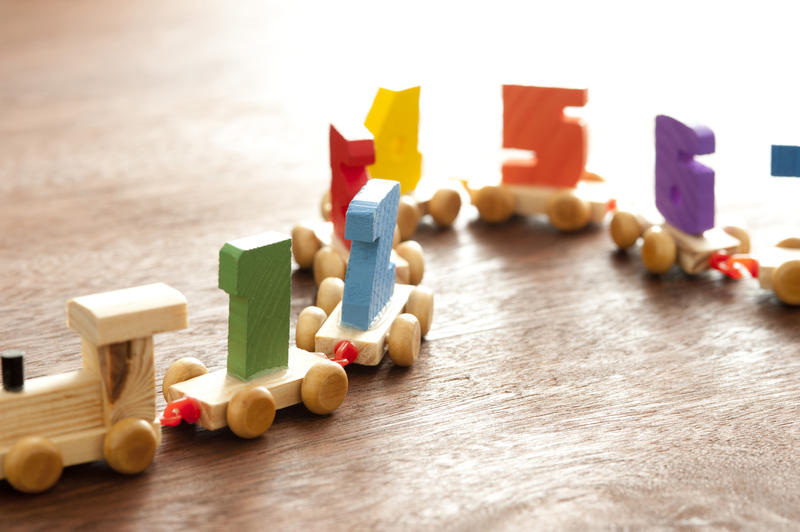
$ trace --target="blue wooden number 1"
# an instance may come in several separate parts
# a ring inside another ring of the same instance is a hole
[[[342,302],[342,324],[363,330],[367,330],[374,319],[381,311],[392,295],[395,281],[395,266],[390,260],[393,238],[397,215],[400,192],[400,183],[392,180],[370,179],[351,201],[346,214],[345,239],[352,241]]]

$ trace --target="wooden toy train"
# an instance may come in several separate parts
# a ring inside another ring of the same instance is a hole
[[[18,352],[5,353],[3,357],[4,390],[0,392],[0,479],[6,478],[15,489],[29,493],[41,492],[53,486],[61,476],[63,467],[104,458],[114,470],[127,474],[140,473],[151,463],[161,437],[160,427],[156,418],[156,403],[153,334],[187,327],[186,300],[180,292],[164,284],[154,284],[76,298],[67,303],[67,325],[82,336],[82,370],[23,381],[22,355]]]
[[[322,210],[329,223],[295,226],[293,237],[271,232],[227,242],[220,251],[219,286],[229,294],[227,368],[210,373],[197,358],[182,358],[169,367],[162,384],[168,404],[159,424],[156,414],[153,334],[187,328],[186,300],[180,292],[162,283],[75,298],[67,303],[67,325],[82,336],[82,370],[24,381],[22,352],[2,352],[3,389],[0,393],[0,473],[18,491],[37,493],[54,486],[66,466],[105,458],[112,469],[127,474],[142,472],[152,462],[161,437],[161,425],[174,426],[184,421],[215,430],[228,426],[240,438],[256,438],[271,426],[277,409],[302,402],[312,413],[329,414],[338,408],[348,392],[347,364],[378,365],[386,351],[397,366],[413,365],[433,318],[433,292],[419,285],[425,268],[421,246],[409,240],[422,214],[428,211],[439,225],[450,226],[461,208],[459,192],[443,188],[427,199],[411,197],[421,177],[421,156],[417,151],[419,87],[399,92],[380,90],[366,121],[376,141],[364,133],[346,137],[330,126],[332,182]],[[768,253],[750,257],[750,237],[744,229],[734,226],[715,227],[714,172],[692,157],[714,152],[714,134],[704,126],[691,127],[667,116],[656,117],[656,206],[664,221],[640,213],[617,210],[600,178],[586,171],[586,131],[580,120],[563,116],[564,107],[585,105],[588,92],[581,90],[504,85],[504,147],[536,151],[535,158],[504,163],[501,184],[478,188],[464,183],[482,219],[497,224],[516,214],[546,214],[556,229],[574,231],[592,222],[601,223],[608,212],[616,210],[609,229],[616,246],[626,250],[642,239],[641,257],[647,270],[662,275],[677,263],[688,275],[715,269],[735,279],[748,272],[786,304],[800,305],[800,238],[786,238]],[[301,268],[312,267],[319,290],[315,306],[304,309],[297,322],[297,347],[289,347],[291,252]],[[800,175],[800,148],[773,146],[773,175]]]
[[[163,381],[163,393],[169,403],[162,418],[162,424],[174,426],[183,421],[199,424],[210,431],[228,426],[240,438],[254,438],[264,433],[272,425],[276,410],[302,402],[314,414],[328,414],[337,409],[347,395],[348,379],[341,365],[328,360],[325,356],[289,346],[289,325],[291,290],[291,239],[281,233],[269,232],[225,243],[220,252],[219,286],[230,295],[229,326],[227,368],[209,373],[201,362],[193,358],[183,358],[171,365]]]

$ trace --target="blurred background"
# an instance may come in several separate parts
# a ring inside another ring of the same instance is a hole
[[[479,2],[167,2],[14,2],[0,2],[0,190],[10,190],[19,182],[62,183],[105,173],[95,154],[106,150],[129,160],[130,180],[157,169],[168,182],[174,173],[190,173],[194,178],[236,181],[244,175],[300,170],[323,187],[327,177],[327,122],[363,119],[379,86],[400,89],[421,83],[421,147],[426,175],[492,179],[499,178],[502,82],[589,88],[589,105],[568,112],[585,117],[590,127],[589,169],[619,185],[619,197],[643,198],[652,205],[654,116],[663,112],[684,121],[704,123],[716,132],[717,152],[703,160],[717,171],[718,211],[733,210],[742,202],[768,204],[777,196],[800,197],[796,180],[769,177],[770,143],[800,144],[797,68],[797,8],[794,2]],[[75,131],[94,134],[95,141],[76,149],[68,140]],[[209,161],[209,152],[229,154],[225,168]],[[186,153],[181,169],[167,154],[177,149]],[[781,218],[776,211],[775,223],[797,224],[798,216]],[[57,161],[61,171],[54,173],[40,160]],[[288,139],[293,149],[290,153],[275,138]],[[46,144],[40,141],[41,130],[50,132]],[[139,124],[130,124],[132,107]]]

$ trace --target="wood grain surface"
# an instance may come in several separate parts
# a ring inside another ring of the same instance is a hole
[[[264,438],[242,441],[229,432],[166,428],[153,466],[138,477],[121,477],[102,462],[70,467],[52,490],[36,497],[19,494],[0,481],[0,529],[340,529],[496,529],[628,527],[800,528],[800,356],[800,309],[786,308],[754,281],[728,282],[714,272],[691,279],[676,270],[660,279],[646,274],[637,253],[617,254],[604,227],[562,236],[540,219],[515,218],[503,227],[485,225],[471,206],[463,210],[452,231],[424,225],[418,233],[428,264],[424,283],[437,293],[434,323],[415,366],[400,370],[387,359],[378,367],[348,367],[351,389],[342,407],[329,417],[314,416],[300,405],[280,411]],[[155,338],[157,379],[179,356],[197,356],[213,370],[225,366],[227,295],[217,288],[218,250],[226,240],[269,230],[289,231],[299,219],[317,219],[317,202],[327,183],[327,122],[352,81],[356,95],[337,111],[364,117],[377,84],[358,85],[360,65],[345,47],[317,40],[313,46],[302,45],[320,26],[337,35],[331,8],[262,4],[197,3],[186,0],[168,3],[0,2],[0,349],[25,349],[29,378],[79,368],[80,339],[65,326],[64,304],[70,297],[158,281],[174,286],[188,297],[190,328]],[[749,221],[757,240],[777,224],[799,226],[796,190],[768,205],[748,197],[721,206]],[[292,325],[316,293],[310,273],[292,274]],[[430,55],[421,72],[438,70],[437,54]],[[349,44],[356,28],[342,22]]]

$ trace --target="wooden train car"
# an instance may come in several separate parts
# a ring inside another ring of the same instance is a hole
[[[13,386],[0,392],[0,479],[6,478],[15,489],[32,494],[52,487],[60,477],[63,467],[104,458],[115,471],[128,474],[142,472],[151,462],[161,437],[160,426],[156,419],[156,405],[153,334],[185,328],[187,324],[186,300],[180,292],[164,284],[152,284],[144,286],[75,298],[67,303],[67,325],[82,336],[82,370],[27,380],[22,387]],[[7,385],[12,376],[3,375]]]
[[[164,378],[163,393],[169,403],[162,417],[162,424],[175,426],[181,422],[196,423],[209,430],[216,430],[227,426],[240,438],[254,438],[264,433],[272,424],[277,409],[300,403],[316,414],[328,414],[337,409],[347,395],[348,381],[343,368],[323,355],[288,346],[290,305],[291,275],[290,237],[279,233],[270,232],[229,242],[220,250],[220,271],[219,284],[230,296],[227,368],[210,373],[196,358],[183,358],[171,365]]]
[[[479,186],[462,181],[479,213],[480,218],[490,223],[502,223],[514,215],[546,215],[553,226],[562,231],[573,231],[581,229],[591,223],[601,223],[609,211],[614,210],[615,203],[606,184],[600,176],[586,171],[587,147],[586,127],[580,119],[564,116],[564,108],[586,105],[588,90],[512,85],[504,85],[503,90],[503,147],[530,151],[536,154],[530,158],[508,160],[502,166],[502,182],[498,185]]]
[[[750,252],[750,237],[743,228],[732,225],[715,227],[714,182],[714,171],[693,159],[697,155],[714,153],[714,134],[705,126],[688,126],[670,117],[662,115],[656,118],[656,207],[666,221],[657,224],[655,216],[618,210],[614,214],[609,228],[612,239],[619,249],[627,249],[635,245],[639,239],[643,240],[641,254],[644,265],[651,273],[664,274],[676,263],[688,274],[698,274],[719,266],[719,256]]]
[[[641,254],[642,262],[647,270],[655,274],[664,274],[676,264],[687,274],[696,275],[714,268],[714,258],[722,254],[730,255],[750,252],[750,243],[748,234],[743,228],[733,225],[712,228],[698,235],[686,233],[668,222],[655,223],[641,214],[620,210],[613,215],[609,229],[612,238],[619,249],[628,249],[642,239]]]
[[[353,242],[353,258],[348,266],[345,283],[328,278],[320,287],[316,306],[305,308],[298,319],[297,334],[297,346],[323,352],[344,366],[352,362],[367,365],[378,365],[387,349],[392,360],[398,365],[407,366],[413,364],[418,357],[421,339],[429,330],[433,315],[433,293],[426,288],[394,283],[392,266],[389,260],[389,249],[398,208],[399,184],[390,181],[373,179],[366,184],[351,202],[348,209],[346,234]]]

